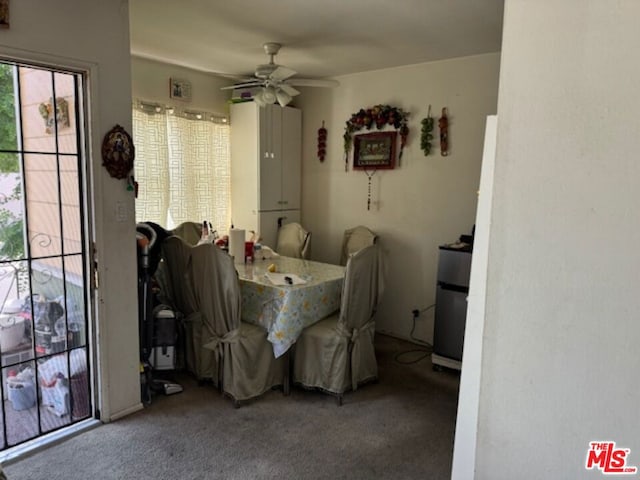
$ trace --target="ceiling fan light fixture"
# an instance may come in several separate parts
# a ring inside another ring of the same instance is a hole
[[[275,88],[271,86],[268,86],[263,89],[262,94],[262,99],[265,103],[269,104],[273,104],[277,101],[277,96]]]
[[[267,105],[263,97],[263,91],[261,90],[253,96],[253,100],[259,107],[263,107]]]
[[[281,107],[285,107],[287,104],[291,102],[292,98],[289,94],[282,90],[278,90],[276,93],[277,100]]]

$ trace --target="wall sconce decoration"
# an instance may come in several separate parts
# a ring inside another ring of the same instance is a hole
[[[323,163],[326,155],[326,150],[327,130],[325,127],[325,123],[323,120],[321,128],[318,130],[317,151],[318,159]]]
[[[441,156],[448,156],[449,152],[448,139],[448,123],[447,108],[443,106],[442,111],[442,115],[439,120],[440,136],[440,140]]]
[[[129,173],[132,169],[135,155],[135,150],[131,136],[120,125],[116,125],[105,135],[102,145],[102,154],[103,164],[111,176],[118,179],[123,179],[128,177]]]
[[[427,117],[421,121],[422,126],[421,133],[421,148],[423,151],[425,156],[429,156],[431,149],[431,142],[433,138],[432,132],[434,127],[434,120],[431,114],[431,105],[429,105]]]
[[[48,102],[45,102],[39,104],[38,110],[45,123],[45,131],[48,135],[54,133],[56,120],[58,130],[69,127],[70,125],[68,107],[68,102],[62,97],[57,97],[55,100],[55,108],[56,114],[54,118],[54,102],[52,97]]]

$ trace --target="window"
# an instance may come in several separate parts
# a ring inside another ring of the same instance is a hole
[[[138,102],[133,111],[133,136],[135,147],[135,180],[140,184],[136,204],[136,221],[141,222],[151,221],[170,229],[183,222],[208,220],[216,230],[226,232],[230,225],[230,152],[229,125],[223,119],[203,113],[186,112]]]

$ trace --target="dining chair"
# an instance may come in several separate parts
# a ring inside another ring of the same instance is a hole
[[[353,228],[345,230],[342,244],[340,264],[346,266],[349,256],[367,246],[375,244],[377,242],[378,236],[368,228],[364,226],[357,226]]]
[[[278,233],[276,249],[277,253],[283,256],[308,259],[310,254],[311,233],[306,230],[298,222],[292,222],[283,225],[278,229]]]
[[[182,223],[172,230],[170,231],[172,235],[178,236],[182,239],[188,244],[192,246],[196,245],[202,236],[202,223],[190,221],[187,221]]]
[[[165,303],[178,312],[182,313],[183,321],[183,353],[185,366],[199,381],[213,380],[218,368],[211,361],[205,362],[202,355],[202,342],[203,320],[196,299],[189,273],[189,265],[193,247],[178,236],[169,236],[162,244],[162,259],[155,276],[160,288],[160,302]]]
[[[241,321],[241,293],[239,279],[232,257],[213,244],[203,244],[193,248],[189,266],[195,294],[195,299],[203,319],[202,340],[202,354],[204,358],[211,357],[218,370],[216,382],[221,391],[232,399],[236,408],[242,402],[256,397],[275,387],[284,386],[285,378],[285,362],[283,357],[275,359],[272,345],[267,339],[267,331],[261,327]]]
[[[383,286],[380,270],[379,254],[377,245],[370,245],[353,254],[348,260],[342,289],[341,306],[339,312],[308,327],[304,330],[294,346],[293,355],[293,383],[306,388],[318,389],[337,396],[338,404],[342,405],[344,391],[357,389],[359,385],[377,379],[378,374],[374,346],[374,338],[375,328],[374,317]]]

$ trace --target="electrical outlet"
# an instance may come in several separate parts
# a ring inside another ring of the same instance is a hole
[[[412,309],[412,314],[414,318],[418,318],[420,315],[420,311],[418,309],[414,309],[413,311]]]

